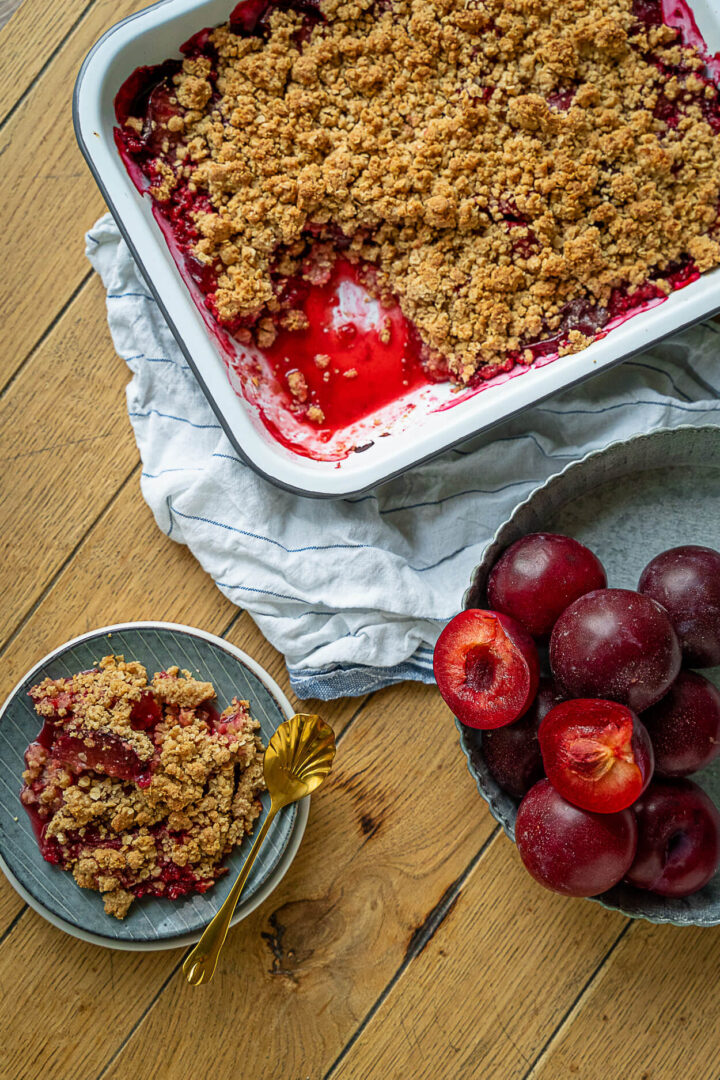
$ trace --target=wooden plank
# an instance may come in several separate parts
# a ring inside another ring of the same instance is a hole
[[[322,1077],[417,941],[417,931],[490,834],[494,825],[470,778],[445,709],[433,688],[410,684],[376,694],[352,724],[341,743],[333,778],[313,803],[306,838],[286,878],[267,903],[234,931],[223,953],[215,981],[198,991],[177,976],[170,984],[102,1078],[108,1080],[241,1075],[249,1080],[296,1080]]]
[[[4,26],[17,10],[23,0],[0,0],[0,27]]]
[[[0,401],[0,464],[2,475],[4,529],[0,549],[0,590],[4,599],[0,613],[0,641],[4,641],[49,582],[110,497],[126,477],[139,458],[126,412],[124,393],[129,374],[126,365],[117,357],[106,328],[104,291],[99,280],[93,276]]]
[[[36,660],[67,639],[92,628],[117,622],[159,618],[193,625],[220,634],[239,612],[220,592],[188,549],[166,537],[158,528],[139,491],[137,477],[134,473],[83,542],[73,560],[63,571],[2,656],[2,692],[7,692]],[[242,612],[227,638],[248,651],[278,680],[288,694],[289,682],[281,655],[264,639],[248,614]],[[358,703],[348,698],[342,705],[335,703],[323,707],[324,713],[332,712],[337,721],[343,712],[352,715]],[[304,708],[315,705],[306,701]]]
[[[13,920],[25,906],[24,902],[17,894],[4,876],[0,872],[0,940],[3,937]]]
[[[92,1077],[132,1028],[180,958],[178,952],[144,955],[113,953],[77,942],[55,930],[30,911],[23,915],[0,946],[0,985],[13,985],[13,1006],[0,1021],[0,1043],[8,1077],[65,1079]],[[127,483],[2,657],[8,684],[14,683],[32,662],[57,643],[92,626],[125,619],[155,618],[188,622],[220,633],[238,610],[224,599],[190,553],[161,534],[133,483]],[[230,639],[257,658],[287,688],[288,679],[281,658],[263,638],[246,612],[233,624]],[[351,699],[318,706],[339,732],[361,703]],[[0,893],[0,934],[22,906],[5,882]],[[49,956],[52,975],[53,1010],[47,1010]]]
[[[1,1075],[8,1080],[64,1080],[73,1076],[89,1080],[97,1075],[98,1039],[120,1039],[151,1001],[182,955],[178,950],[148,953],[119,952],[90,945],[63,934],[30,910],[23,915],[0,950],[0,977],[11,992],[7,994],[8,1005],[0,1014]]]
[[[570,901],[542,889],[525,872],[512,845],[503,834],[494,841],[469,878],[452,911],[423,952],[403,976],[330,1077],[334,1080],[365,1080],[369,1077],[399,1080],[412,1076],[414,1080],[471,1080],[519,1080],[623,928],[625,919],[596,905]],[[625,1073],[607,1071],[603,1080]],[[556,1080],[562,1073],[547,1074]]]
[[[66,0],[61,4],[47,4],[46,0],[0,0],[0,26],[3,30],[0,40],[3,62],[0,71],[0,123],[4,120],[8,112],[26,91],[78,18],[93,0]]]
[[[606,1080],[610,1077],[621,1077],[625,1080],[710,1080],[720,1075],[720,987],[717,976],[720,965],[720,935],[713,929],[660,926],[640,921],[634,924],[555,1038],[531,1075],[532,1080],[558,1080],[566,1077],[581,1080]]]
[[[3,228],[0,234],[0,306],[3,312],[4,345],[2,359],[3,384],[12,376],[44,329],[58,314],[90,268],[83,251],[83,233],[103,210],[102,198],[76,145],[70,117],[73,84],[82,59],[96,39],[115,21],[145,5],[139,0],[97,0],[0,133],[0,153],[3,157]]]

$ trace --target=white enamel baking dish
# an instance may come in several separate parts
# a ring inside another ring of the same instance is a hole
[[[363,450],[319,461],[284,448],[262,424],[252,387],[243,389],[198,309],[150,210],[150,197],[138,194],[113,143],[114,98],[123,81],[139,66],[155,64],[179,54],[178,47],[201,28],[225,22],[233,6],[232,0],[163,0],[111,28],[90,51],[77,78],[74,100],[74,122],[79,145],[111,210],[179,344],[230,441],[249,464],[273,483],[307,496],[342,497],[372,487],[529,407],[541,400],[639,352],[665,336],[714,313],[720,306],[720,268],[708,273],[649,310],[634,315],[584,351],[525,371],[515,377],[502,376],[475,394],[455,393],[445,384],[422,389],[406,401],[355,427],[346,438]],[[693,0],[692,11],[711,52],[720,49],[720,0]],[[390,437],[377,437],[387,430]]]

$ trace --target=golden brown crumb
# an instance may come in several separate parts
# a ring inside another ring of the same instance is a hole
[[[217,226],[201,226],[196,256],[221,264],[214,303],[221,321],[262,319],[256,340],[268,341],[267,313],[289,329],[304,329],[303,312],[282,310],[273,284],[279,274],[325,281],[340,236],[349,259],[373,267],[366,284],[380,298],[394,296],[420,333],[430,363],[448,362],[454,378],[464,383],[478,371],[491,373],[512,353],[558,330],[573,300],[603,309],[615,288],[636,288],[654,272],[690,255],[702,271],[720,263],[720,247],[715,236],[720,190],[720,141],[700,107],[706,93],[700,56],[667,27],[638,24],[630,0],[546,4],[531,0],[397,0],[385,11],[371,0],[321,0],[322,18],[308,23],[300,37],[303,15],[277,7],[269,14],[267,36],[237,36],[226,24],[209,35],[218,58],[214,95],[208,58],[187,58],[173,83],[182,116],[183,173],[158,160],[151,193],[163,202],[184,182],[210,200]],[[665,101],[680,101],[679,121],[666,121]],[[573,351],[589,339],[575,333],[566,348]],[[662,64],[686,74],[663,75]]]
[[[209,708],[216,695],[213,686],[175,668],[156,674],[149,685],[143,665],[111,656],[104,658],[98,669],[65,679],[45,680],[30,691],[38,713],[50,722],[58,734],[52,752],[38,741],[27,749],[22,802],[46,824],[42,843],[62,866],[71,870],[79,886],[103,893],[106,912],[122,919],[137,894],[174,895],[180,881],[184,891],[205,891],[222,872],[221,861],[251,828],[261,809],[258,797],[264,786],[259,724],[250,716],[247,702],[235,699],[220,716]],[[152,702],[151,722],[136,731],[137,710],[147,709]],[[117,775],[118,759],[123,767],[132,766],[134,774]]]
[[[299,402],[304,403],[308,397],[308,386],[304,375],[299,370],[293,370],[287,373],[287,380],[290,391],[293,397]]]
[[[307,418],[311,421],[318,424],[322,424],[325,419],[324,411],[318,406],[313,404],[307,409]]]

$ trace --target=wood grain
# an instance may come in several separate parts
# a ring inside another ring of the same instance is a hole
[[[268,902],[232,933],[216,982],[198,992],[177,975],[182,953],[120,954],[85,945],[56,931],[26,907],[4,879],[0,879],[0,1080],[192,1080],[207,1076],[253,1080],[659,1080],[715,1080],[720,1074],[719,934],[633,923],[593,905],[544,894],[523,872],[508,840],[492,834],[493,824],[468,775],[447,713],[433,689],[404,684],[366,699],[304,706],[324,713],[342,735],[335,776],[313,805],[300,855]],[[139,0],[69,0],[54,7],[27,0],[0,35],[0,119],[13,112],[0,131],[4,225],[1,235],[4,344],[1,383],[12,380],[1,405],[3,559],[0,563],[2,662],[0,696],[48,649],[85,629],[124,619],[164,618],[222,633],[256,657],[288,689],[282,658],[266,643],[249,617],[225,600],[187,550],[162,535],[140,495],[136,452],[122,399],[128,373],[109,345],[101,287],[88,276],[81,235],[102,210],[102,201],[75,145],[68,109],[75,75],[85,52],[109,25],[145,4]],[[2,14],[17,0],[0,0]]]
[[[97,334],[104,320],[105,300],[101,282],[93,276],[15,380],[0,403],[0,466],[3,476],[3,512],[10,528],[3,530],[0,563],[0,588],[4,600],[0,612],[0,643],[8,637],[87,530],[93,520],[139,459],[124,405],[124,389],[129,377],[127,367],[116,355],[107,332]]]
[[[473,784],[456,749],[452,724],[432,689],[415,685],[376,694],[355,720],[340,745],[336,767],[327,790],[314,801],[306,839],[284,882],[265,906],[237,928],[221,957],[219,977],[200,994],[181,979],[173,980],[107,1074],[107,1080],[149,1080],[165,1070],[165,1076],[231,1076],[237,1067],[238,1041],[223,1037],[229,1020],[225,1003],[232,1001],[232,1024],[237,1032],[257,1031],[258,1038],[242,1036],[242,1076],[248,1080],[280,1080],[323,1076],[402,963],[429,916],[491,832],[494,824],[477,799]],[[193,1015],[192,1034],[184,1018]],[[259,1030],[257,1017],[268,1017]]]
[[[177,964],[183,953],[173,950],[148,954],[113,951],[86,944],[61,933],[30,910],[25,912],[0,949],[0,979],[4,986],[12,986],[12,1008],[8,1001],[0,1013],[0,1075],[5,1080],[93,1079],[98,1073],[98,1055],[107,1039],[118,1042],[142,1013]],[[48,965],[52,965],[52,987],[46,981]]]
[[[2,61],[0,68],[0,123],[4,120],[10,110],[27,90],[73,26],[76,21],[91,4],[93,0],[65,0],[57,4],[49,4],[44,0],[25,0],[21,5],[20,0],[0,0],[0,26],[3,30],[0,42]]]
[[[720,1074],[720,987],[717,974],[720,967],[720,935],[716,929],[658,926],[639,921],[630,930],[550,1046],[529,1080],[607,1080],[618,1076],[625,1080],[715,1080]]]
[[[0,132],[0,154],[3,158],[3,227],[0,231],[0,303],[3,313],[4,344],[0,374],[3,385],[12,376],[47,326],[53,321],[90,269],[84,254],[82,234],[103,210],[103,201],[75,142],[71,119],[71,102],[74,80],[82,59],[94,41],[114,22],[144,5],[136,0],[96,0],[89,12]]]
[[[382,1077],[386,1080],[434,1080],[442,1075],[443,1080],[520,1080],[582,988],[622,930],[627,920],[596,905],[573,902],[545,891],[529,880],[511,843],[501,834],[472,872],[451,913],[331,1075],[330,1080],[364,1080],[368,1077]]]
[[[0,985],[7,985],[17,964],[26,969],[22,980],[13,980],[13,1010],[0,1010],[0,1045],[4,1046],[0,1074],[8,1061],[8,1077],[56,1077],[61,1080],[95,1075],[105,1055],[112,1052],[139,1017],[178,959],[178,952],[145,955],[140,962],[133,954],[113,953],[71,940],[28,910],[15,925],[0,948]],[[30,663],[54,645],[83,630],[117,620],[162,617],[170,621],[189,622],[214,632],[222,632],[236,615],[236,610],[218,591],[186,549],[159,534],[151,515],[134,486],[127,482],[79,549],[71,566],[65,569],[3,656],[3,677],[12,685]],[[228,638],[251,653],[289,689],[281,658],[264,639],[245,612],[234,621]],[[362,703],[350,699],[322,706],[322,712],[339,732]],[[23,907],[4,880],[0,898],[0,934]],[[45,989],[47,966],[38,958],[52,956],[53,984],[59,996],[51,1016],[47,1015]],[[74,1055],[77,1040],[85,1040],[84,1031],[97,1042],[96,1048]],[[34,1027],[44,1015],[42,1037],[32,1038]],[[108,984],[108,964],[114,981]],[[107,1023],[122,1014],[122,1022]]]
[[[0,873],[0,942],[12,923],[25,906],[24,902],[18,895],[5,878]]]

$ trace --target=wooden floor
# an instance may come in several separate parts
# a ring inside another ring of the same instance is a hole
[[[232,932],[212,985],[190,989],[180,975],[182,951],[142,955],[100,950],[65,936],[35,915],[0,877],[0,1080],[231,1080],[560,1080],[718,1080],[720,1068],[720,933],[632,923],[589,902],[562,900],[532,883],[475,791],[458,748],[452,720],[434,689],[408,684],[358,700],[341,701],[323,710],[340,735],[337,769],[328,788],[313,802],[304,843],[290,872],[266,904]],[[82,235],[104,206],[75,145],[69,112],[73,81],[83,55],[108,26],[141,5],[134,0],[26,0],[0,33],[0,143],[2,198],[0,299],[3,322],[2,421],[1,696],[45,652],[77,632],[122,619],[159,618],[191,623],[226,637],[256,656],[287,689],[283,664],[248,618],[222,597],[191,556],[158,531],[140,494],[138,456],[125,411],[126,368],[113,352],[106,326],[103,292],[83,256]]]

